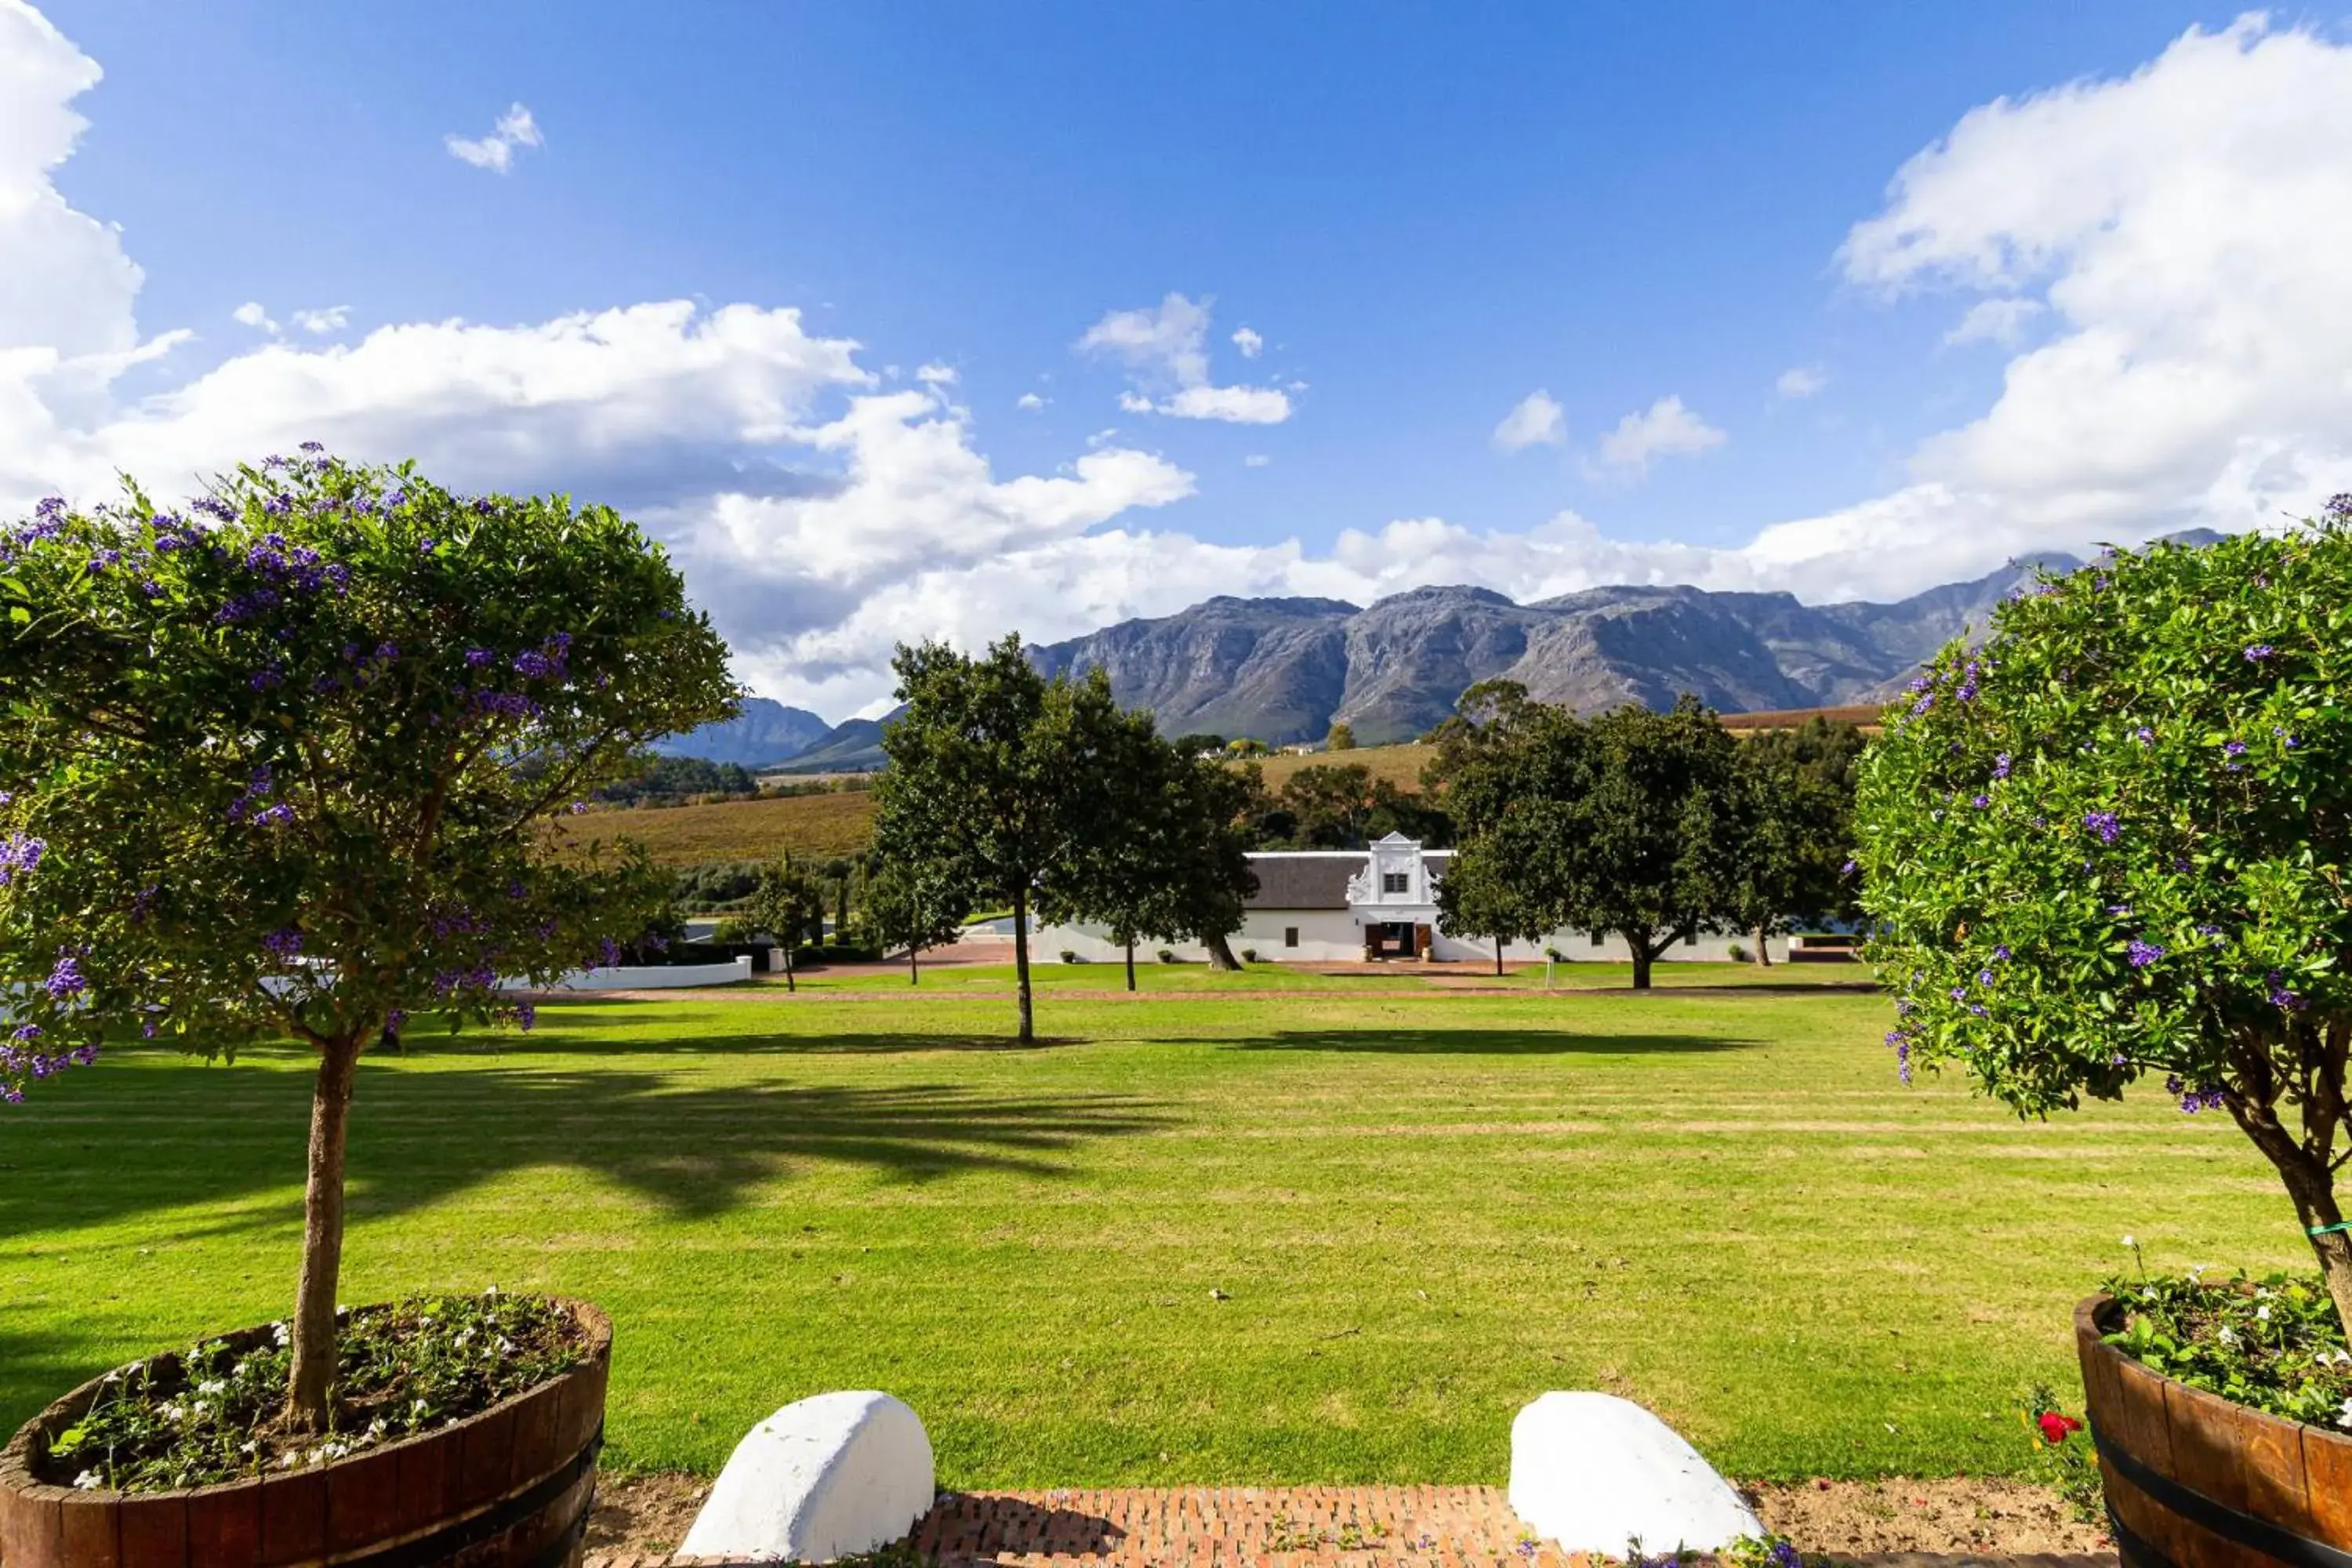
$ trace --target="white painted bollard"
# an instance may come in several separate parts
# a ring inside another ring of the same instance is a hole
[[[818,1563],[877,1549],[905,1537],[934,1501],[933,1454],[922,1424],[908,1405],[886,1394],[867,1391],[824,1394],[784,1406],[751,1430],[734,1450],[679,1550],[685,1555]]]
[[[1508,1502],[1536,1533],[1555,1541],[1565,1550],[1622,1554],[1634,1539],[1650,1553],[1718,1550],[1745,1536],[1763,1536],[1763,1525],[1733,1488],[1685,1440],[1649,1411],[1623,1399],[1598,1392],[1547,1392],[1521,1410],[1513,1423]]]

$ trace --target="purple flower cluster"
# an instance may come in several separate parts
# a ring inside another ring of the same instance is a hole
[[[244,821],[257,809],[257,803],[266,799],[274,791],[274,771],[268,763],[263,763],[254,770],[243,793],[226,811],[230,821]]]
[[[539,649],[526,651],[516,656],[511,662],[514,669],[529,679],[560,679],[565,672],[565,665],[572,638],[569,633],[557,632],[545,640]]]
[[[1990,774],[1991,778],[1996,781],[2007,779],[2011,774],[2012,758],[2011,753],[2005,752],[1997,754]]]
[[[191,510],[204,512],[221,521],[231,521],[236,515],[235,510],[225,501],[216,497],[208,495],[192,500],[189,504]],[[191,545],[198,542],[195,532],[192,528],[181,542]],[[160,537],[156,548],[161,551],[166,548]]]
[[[291,959],[301,952],[303,939],[299,930],[288,927],[267,933],[262,937],[262,946],[268,954],[279,960]]]
[[[44,988],[53,1000],[65,1001],[87,992],[89,984],[79,966],[78,956],[70,952],[61,952],[51,973],[44,983]]]
[[[2117,815],[2110,811],[2094,811],[2084,814],[2082,826],[2088,831],[2096,835],[2104,844],[2114,845],[2122,834]]]
[[[463,658],[469,668],[483,668],[496,662],[496,654],[488,648],[475,647],[467,649]]]
[[[459,934],[474,935],[487,932],[488,926],[469,906],[461,902],[452,903],[436,903],[426,910],[426,921],[429,933],[436,941],[444,941]]]
[[[279,602],[280,597],[273,589],[262,588],[234,595],[223,603],[212,618],[217,625],[233,625],[250,619]]]
[[[468,710],[476,716],[489,715],[519,719],[538,717],[543,710],[538,702],[520,693],[476,689],[468,696]]]
[[[2242,651],[2242,658],[2249,662],[2259,663],[2273,658],[2276,651],[2273,646],[2266,643],[2258,643],[2246,647]]]
[[[22,1103],[23,1094],[17,1084],[7,1080],[26,1078],[41,1080],[69,1067],[86,1067],[94,1064],[100,1054],[100,1047],[94,1043],[81,1045],[68,1052],[54,1055],[24,1049],[13,1043],[0,1042],[0,1100],[12,1104]],[[38,1038],[38,1029],[26,1025],[35,1031],[29,1037],[22,1027],[15,1033],[14,1040]]]
[[[1899,1080],[1906,1084],[1912,1081],[1911,1052],[1913,1041],[1908,1026],[1898,1026],[1885,1036],[1885,1043],[1895,1051]]]
[[[2167,950],[2163,946],[2135,938],[2127,946],[2126,954],[2130,965],[2136,969],[2142,969],[2153,964],[2164,957]]]
[[[0,886],[10,885],[18,874],[28,874],[37,867],[47,848],[45,840],[13,832],[0,842]]]
[[[2273,970],[2266,974],[2267,998],[2272,1005],[2291,1010],[2299,1010],[2308,1005],[2308,1000],[2288,988],[2280,971]]]
[[[436,973],[431,984],[437,994],[446,997],[459,990],[488,991],[495,987],[497,978],[494,969],[487,963],[478,963],[470,966]]]
[[[2178,1074],[2167,1076],[2167,1089],[2179,1098],[2180,1110],[2186,1114],[2194,1114],[2206,1110],[2221,1109],[2225,1102],[2223,1090],[2217,1087],[2188,1085]]]

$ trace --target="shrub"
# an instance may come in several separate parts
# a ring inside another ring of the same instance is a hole
[[[346,1122],[361,1051],[411,1012],[529,1026],[530,1013],[501,997],[501,975],[546,984],[580,963],[612,963],[664,913],[672,884],[639,854],[551,856],[542,818],[568,821],[652,739],[726,716],[733,703],[723,648],[656,545],[611,510],[549,499],[455,495],[409,469],[346,466],[307,446],[303,455],[240,468],[176,512],[128,486],[121,500],[79,510],[53,497],[5,541],[0,673],[0,979],[14,984],[14,1033],[0,1044],[0,1100],[20,1098],[23,1082],[95,1054],[106,1031],[156,1037],[209,1057],[265,1038],[291,1038],[317,1058],[301,1272],[290,1331],[287,1425],[317,1432],[331,1423]]]
[[[1245,948],[1241,950],[1240,956],[1245,963],[1255,963],[1259,962],[1258,951],[1254,948]]]
[[[1179,961],[1177,954],[1171,950],[1163,948],[1159,950],[1156,956],[1159,962],[1163,964],[1176,964]]]
[[[1079,955],[1073,950],[1061,950],[1059,956],[1062,963],[1066,964],[1074,964],[1080,962]]]
[[[1727,951],[1728,959],[1735,963],[1746,963],[1749,961],[1750,955],[1743,945],[1736,942],[1728,944]]]
[[[2278,1171],[2341,1318],[2352,1322],[2352,1247],[2333,1181],[2342,1161],[2352,994],[2340,961],[2352,948],[2352,902],[2342,894],[2352,810],[2352,497],[2338,497],[2319,523],[2278,537],[2245,534],[2203,549],[2160,544],[2042,584],[1998,608],[1980,650],[1954,643],[1933,662],[1865,759],[1858,808],[1864,904],[1877,926],[1866,953],[1899,997],[1889,1042],[1906,1078],[1913,1065],[1953,1062],[2023,1115],[2041,1115],[2155,1081],[2188,1112],[2226,1112]]]

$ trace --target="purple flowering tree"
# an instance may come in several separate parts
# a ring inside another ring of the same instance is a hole
[[[2283,536],[2244,535],[2202,549],[2159,545],[2052,582],[1999,608],[1982,647],[1951,646],[1890,714],[1886,734],[1866,755],[1858,805],[1864,905],[1877,925],[1869,955],[1899,994],[1890,1044],[1901,1064],[1955,1062],[2021,1114],[2037,1115],[2156,1082],[2188,1112],[2226,1112],[2278,1172],[2339,1314],[2352,1329],[2352,1243],[2336,1184],[2352,1152],[2346,1064],[2352,1047],[2352,497],[2339,497],[2319,521]]]
[[[292,1038],[317,1053],[303,1257],[293,1328],[289,1415],[312,1430],[329,1422],[341,1237],[346,1118],[362,1049],[412,1014],[530,1026],[530,1009],[504,999],[500,979],[545,983],[640,932],[667,888],[638,850],[567,844],[547,819],[628,767],[646,742],[726,715],[735,700],[724,650],[656,546],[613,511],[557,500],[457,496],[404,468],[350,467],[307,445],[301,455],[241,469],[177,510],[129,488],[121,500],[79,510],[53,497],[0,545],[0,1100],[20,1100],[35,1081],[94,1058],[106,1040],[147,1037],[224,1058],[251,1041]]]

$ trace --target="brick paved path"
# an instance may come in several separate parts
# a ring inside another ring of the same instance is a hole
[[[915,1561],[945,1568],[1003,1564],[1139,1568],[1391,1568],[1402,1563],[1448,1568],[1582,1568],[1590,1560],[1531,1540],[1497,1487],[1409,1487],[1120,1489],[957,1494],[946,1497],[919,1523],[909,1542]],[[1908,1553],[1854,1560],[1880,1568],[1961,1568],[1965,1564],[1995,1563],[2015,1568],[2114,1568],[2111,1557],[1982,1557]],[[587,1568],[681,1568],[698,1559],[614,1555],[589,1558]]]

